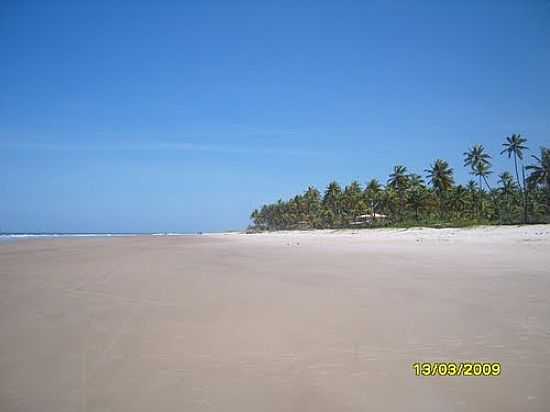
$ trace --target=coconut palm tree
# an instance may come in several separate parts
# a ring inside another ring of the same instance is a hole
[[[466,186],[467,191],[470,195],[471,205],[471,217],[473,218],[475,214],[476,193],[477,189],[476,188],[476,182],[473,180],[469,180]]]
[[[330,207],[336,204],[342,192],[340,185],[336,181],[332,181],[327,187],[324,194],[323,200],[323,204],[324,204]]]
[[[429,194],[426,188],[424,181],[421,176],[412,173],[409,177],[409,184],[410,188],[408,192],[407,203],[414,209],[415,213],[415,219],[418,223],[419,219],[419,210],[426,208],[427,201]]]
[[[407,174],[407,168],[402,165],[397,165],[393,167],[393,172],[389,176],[389,178],[387,182],[387,186],[395,190],[398,194],[400,199],[398,212],[400,220],[401,219],[403,207],[404,207],[404,195],[409,183],[409,177]]]
[[[382,193],[380,205],[380,208],[377,208],[384,214],[390,215],[390,221],[395,222],[394,216],[399,216],[400,200],[398,193],[392,188],[388,186]]]
[[[321,209],[321,201],[320,192],[313,186],[309,186],[303,196],[304,201],[306,210],[306,219],[308,222],[310,227],[315,228],[319,228],[321,225],[320,219]]]
[[[525,185],[525,181],[523,181],[523,186],[520,181],[519,176],[518,170],[517,159],[523,160],[523,151],[529,148],[524,144],[528,141],[519,134],[513,134],[512,136],[506,137],[506,141],[502,144],[504,148],[501,152],[501,154],[507,153],[509,159],[513,154],[517,182],[519,189],[524,193],[523,200],[523,208],[524,214],[523,218],[525,224],[527,221],[527,193]],[[523,168],[522,171],[523,174]]]
[[[328,219],[327,223],[331,226],[338,226],[341,222],[341,216],[342,212],[341,208],[342,198],[342,190],[340,186],[336,181],[332,181],[328,186],[324,194],[322,202],[323,206],[329,211],[326,215]]]
[[[453,169],[449,167],[448,162],[440,159],[437,159],[433,165],[430,165],[430,168],[425,170],[427,174],[426,178],[431,185],[434,189],[439,198],[440,208],[440,212],[441,218],[443,215],[443,198],[445,193],[453,186],[454,182],[453,173]]]
[[[517,185],[512,176],[509,172],[505,171],[498,176],[499,178],[498,182],[501,186],[500,189],[503,195],[511,195],[514,191],[518,189],[519,186]]]
[[[462,185],[457,185],[451,192],[450,200],[449,202],[451,211],[454,212],[460,216],[462,216],[467,203],[467,196],[468,192],[466,188]]]
[[[406,189],[409,178],[407,174],[407,170],[406,166],[401,165],[397,165],[393,167],[393,172],[389,176],[387,183],[388,186],[391,187],[397,191]]]
[[[375,216],[376,209],[380,200],[381,193],[383,189],[381,185],[377,179],[371,179],[367,184],[365,190],[365,197],[370,207],[373,223],[375,220]]]
[[[424,187],[425,187],[425,183],[423,178],[419,175],[414,173],[411,173],[409,176],[409,185],[411,188]]]
[[[259,227],[261,224],[261,220],[260,222],[261,216],[260,212],[256,209],[254,209],[250,216],[250,218],[253,222],[254,226]]]
[[[494,195],[495,193],[492,188],[489,184],[487,178],[493,172],[490,170],[491,164],[488,162],[479,162],[472,173],[479,177],[480,185],[482,180],[484,181],[490,195],[490,196],[495,204],[496,205],[496,199]],[[481,202],[480,207],[480,211],[482,211],[483,205],[483,187],[481,186],[480,195],[480,200]]]
[[[545,147],[540,147],[540,153],[541,151],[540,158],[534,155],[530,156],[536,160],[536,164],[528,165],[526,168],[526,170],[532,171],[528,178],[529,183],[534,186],[541,185],[545,190],[550,190],[550,149]]]
[[[518,170],[517,159],[523,160],[523,151],[529,149],[524,144],[528,141],[519,134],[514,134],[511,136],[506,138],[506,142],[502,144],[504,148],[501,152],[501,154],[507,153],[509,159],[513,156],[518,187],[521,189],[522,185],[520,182]]]
[[[492,189],[488,182],[487,177],[493,172],[490,170],[491,164],[489,163],[478,163],[476,167],[475,166],[474,174],[484,181],[489,191],[489,193]]]
[[[485,153],[485,149],[483,145],[476,144],[468,151],[464,153],[464,167],[470,166],[472,174],[479,177],[479,188],[481,192],[482,188],[482,177],[490,191],[491,189],[487,182],[486,176],[491,173],[490,170],[491,164],[489,160],[491,157],[489,154]]]
[[[360,183],[356,181],[352,181],[349,186],[346,186],[342,195],[343,207],[346,220],[354,221],[357,216],[363,214],[364,210],[363,191]]]
[[[518,187],[513,177],[509,172],[505,171],[499,175],[498,183],[502,186],[498,189],[503,196],[506,207],[506,211],[509,219],[511,214],[511,204],[510,200],[514,193],[517,191]]]
[[[382,190],[382,186],[381,185],[377,179],[371,179],[367,184],[365,190],[369,192],[378,193]]]

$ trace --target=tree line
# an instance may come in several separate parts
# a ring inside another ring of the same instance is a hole
[[[304,193],[287,200],[265,205],[251,213],[250,231],[337,228],[354,227],[362,222],[369,226],[407,226],[416,225],[461,226],[484,224],[550,223],[550,148],[541,147],[539,155],[532,154],[529,159],[531,163],[524,167],[523,160],[528,149],[526,139],[518,133],[506,138],[500,153],[513,161],[513,173],[506,171],[499,173],[497,187],[489,185],[488,176],[493,173],[490,156],[483,145],[475,145],[464,152],[464,165],[475,178],[464,184],[455,184],[454,171],[445,160],[435,160],[424,172],[424,176],[409,172],[405,165],[395,165],[385,185],[375,179],[370,180],[364,187],[355,180],[343,188],[335,181],[329,183],[323,193],[311,185]],[[360,220],[371,216],[369,220]]]

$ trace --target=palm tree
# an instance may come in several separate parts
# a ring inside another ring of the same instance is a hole
[[[382,211],[382,213],[387,214],[391,216],[391,221],[394,222],[393,216],[399,216],[399,212],[400,202],[399,196],[394,189],[390,187],[386,187],[382,194],[381,203],[381,208],[378,209]]]
[[[458,213],[458,215],[462,216],[467,202],[467,196],[468,190],[462,185],[458,185],[452,190],[450,198],[450,205],[451,211],[454,211]]]
[[[404,195],[409,183],[409,178],[407,174],[407,168],[402,165],[397,165],[393,167],[393,172],[389,176],[389,178],[387,182],[387,186],[393,189],[398,193],[400,201],[399,208],[399,218],[401,218],[402,211],[404,204]]]
[[[489,154],[485,153],[485,149],[483,145],[476,144],[468,151],[464,153],[464,167],[470,166],[472,174],[479,177],[479,187],[482,191],[482,177],[490,191],[491,189],[487,182],[486,176],[491,173],[490,170],[491,164],[489,160],[491,157]]]
[[[368,203],[369,203],[371,211],[372,219],[373,223],[375,220],[375,212],[379,202],[380,198],[380,194],[382,191],[382,187],[377,179],[371,179],[367,184],[365,190],[365,195]]]
[[[320,226],[321,201],[320,192],[313,186],[309,186],[306,192],[304,193],[303,198],[305,204],[306,212],[306,217],[310,227],[315,228],[319,228]]]
[[[510,198],[514,193],[517,190],[518,186],[509,172],[505,171],[499,175],[499,179],[498,183],[502,186],[499,189],[500,193],[504,196],[504,201],[506,205],[506,211],[509,219],[510,218],[511,212]]]
[[[492,189],[487,180],[487,176],[488,176],[493,172],[490,170],[491,164],[489,163],[479,163],[475,168],[474,173],[477,177],[478,175],[481,181],[482,178],[490,192]]]
[[[424,187],[425,187],[425,183],[423,179],[420,175],[413,173],[412,172],[409,176],[409,185],[411,188]]]
[[[518,170],[517,159],[523,160],[523,150],[527,150],[529,148],[523,144],[527,143],[527,139],[523,138],[520,134],[514,134],[511,136],[506,138],[506,142],[502,144],[504,148],[501,152],[501,154],[507,153],[509,159],[513,154],[517,183],[520,189],[520,190],[524,192],[523,201],[523,206],[524,214],[523,218],[525,224],[527,221],[527,194],[524,180],[523,184],[523,188],[520,181],[519,176]],[[523,168],[522,171],[523,174]]]
[[[479,177],[480,181],[483,180],[486,186],[495,206],[495,209],[498,215],[498,208],[496,204],[497,202],[495,195],[495,192],[489,184],[487,178],[493,172],[490,170],[491,164],[488,162],[479,162],[472,173]],[[480,201],[482,202],[483,190],[480,190]],[[480,206],[480,210],[482,210],[482,204]]]
[[[540,185],[546,190],[550,190],[550,149],[545,147],[541,147],[540,150],[541,151],[540,158],[534,155],[530,155],[536,160],[536,164],[529,165],[525,168],[531,171],[528,181],[531,185],[535,186]]]
[[[353,222],[357,216],[363,213],[364,202],[362,202],[363,192],[362,188],[360,183],[356,181],[352,181],[349,186],[346,186],[342,195],[344,209],[346,216],[347,220],[351,219]]]
[[[254,209],[250,216],[250,219],[253,221],[254,225],[254,226],[258,227],[261,223],[260,221],[261,217],[260,212],[256,209]]]
[[[476,190],[476,184],[474,180],[469,180],[466,186],[467,190],[467,191],[470,195],[471,199],[471,217],[473,218],[475,214],[475,206],[476,194],[475,196]]]
[[[378,193],[382,190],[382,186],[381,185],[377,179],[372,179],[367,183],[366,187],[366,191],[373,193]]]
[[[331,226],[339,225],[341,222],[341,205],[342,191],[340,185],[336,181],[332,181],[328,186],[324,194],[322,202],[323,206],[327,209],[327,223]]]
[[[434,189],[439,198],[440,206],[440,214],[442,218],[443,212],[443,199],[444,193],[448,191],[452,187],[454,183],[453,173],[453,169],[449,167],[448,162],[440,159],[437,159],[433,165],[430,165],[430,168],[425,170],[427,174],[426,178]]]
[[[517,182],[520,189],[523,187],[520,182],[517,163],[517,159],[523,160],[523,150],[527,150],[529,148],[523,144],[527,143],[527,139],[523,138],[520,134],[514,134],[510,137],[506,137],[506,142],[502,144],[504,148],[501,152],[501,154],[507,153],[509,159],[513,154]]]
[[[420,175],[414,174],[409,174],[409,181],[410,189],[408,193],[407,201],[410,206],[414,209],[415,213],[415,219],[418,223],[419,217],[419,211],[425,207],[428,196],[428,193],[424,181]]]
[[[326,205],[330,205],[334,204],[342,192],[340,185],[336,181],[332,181],[327,187],[325,191],[323,199],[323,203]]]
[[[509,195],[513,193],[518,187],[518,186],[514,181],[512,176],[509,172],[505,171],[498,176],[499,178],[498,183],[501,184],[501,192],[505,195]]]

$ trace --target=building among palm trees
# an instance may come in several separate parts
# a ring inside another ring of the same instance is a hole
[[[373,213],[375,214],[366,214],[360,215],[356,217],[355,221],[354,221],[349,224],[354,225],[368,225],[372,224],[375,220],[379,220],[384,221],[387,217],[387,216],[383,214]]]

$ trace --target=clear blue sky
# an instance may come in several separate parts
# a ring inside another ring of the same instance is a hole
[[[498,153],[504,137],[516,132],[527,136],[531,149],[550,144],[550,0],[430,1],[235,2],[221,1],[128,2],[14,1],[0,2],[0,163],[0,227],[5,231],[119,232],[124,231],[211,231],[245,227],[253,207],[298,193],[312,183],[321,189],[333,178],[343,184],[377,178],[385,182],[394,164],[401,163],[419,174],[438,157],[449,161],[461,183],[469,179],[461,154],[474,143],[483,143],[496,158],[494,164],[497,173],[513,165]]]

